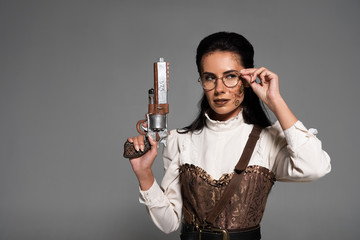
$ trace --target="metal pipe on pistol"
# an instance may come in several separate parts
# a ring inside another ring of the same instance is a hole
[[[169,112],[168,96],[169,74],[169,63],[165,62],[164,58],[160,57],[158,61],[154,63],[154,88],[149,89],[148,92],[149,103],[148,104],[148,112],[145,116],[145,119],[137,122],[136,126],[138,133],[145,136],[145,147],[144,151],[136,151],[133,144],[128,141],[125,142],[124,147],[124,152],[123,156],[126,158],[135,158],[140,157],[152,148],[147,137],[150,136],[154,139],[159,143],[166,145],[166,140],[168,135],[167,122],[167,116]],[[146,122],[147,127],[142,126]]]

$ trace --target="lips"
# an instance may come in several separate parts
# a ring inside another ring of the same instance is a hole
[[[216,99],[215,98],[214,103],[218,105],[223,105],[230,101],[230,99]]]

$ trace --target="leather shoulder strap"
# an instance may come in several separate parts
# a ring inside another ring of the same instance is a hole
[[[258,139],[262,130],[262,128],[256,125],[255,125],[252,130],[250,134],[247,142],[245,146],[242,154],[236,166],[235,167],[235,172],[239,174],[240,173],[246,168],[249,162],[255,147]]]
[[[209,214],[205,221],[213,225],[216,219],[224,208],[228,203],[233,195],[236,189],[238,188],[242,178],[243,174],[242,174],[249,162],[253,152],[258,139],[262,130],[263,129],[255,124],[250,134],[242,154],[234,170],[235,172],[232,178],[223,195]]]

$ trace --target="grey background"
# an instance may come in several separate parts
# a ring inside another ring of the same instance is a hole
[[[178,232],[167,235],[156,228],[144,207],[138,203],[138,183],[127,160],[122,157],[122,146],[126,138],[136,134],[135,123],[144,117],[147,107],[147,91],[152,85],[152,63],[161,55],[171,63],[171,74],[169,100],[171,109],[169,124],[171,129],[188,125],[197,113],[197,104],[202,92],[196,81],[195,50],[200,40],[208,34],[221,30],[234,31],[245,35],[255,47],[255,62],[257,67],[265,66],[280,75],[281,94],[297,117],[309,128],[317,128],[324,148],[332,158],[332,173],[313,183],[277,183],[271,192],[262,224],[263,239],[359,239],[359,159],[358,155],[359,81],[360,1],[201,1],[0,1],[0,240],[17,239],[178,239]],[[156,159],[154,170],[159,183],[163,173],[161,157]]]

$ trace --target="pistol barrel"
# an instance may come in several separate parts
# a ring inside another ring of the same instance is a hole
[[[147,118],[148,124],[148,134],[159,141],[163,142],[165,144],[166,140],[165,139],[167,135],[167,114],[169,113],[168,94],[169,70],[169,63],[164,61],[164,58],[159,58],[158,62],[154,62],[154,88],[149,90],[149,102]]]

